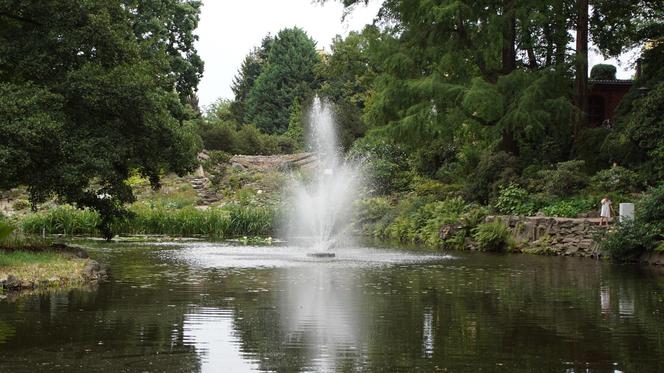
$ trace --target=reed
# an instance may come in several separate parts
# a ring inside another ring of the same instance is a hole
[[[228,238],[240,236],[265,236],[272,235],[275,230],[275,212],[273,207],[235,205],[229,205],[222,208],[215,208],[200,210],[193,207],[188,207],[177,209],[149,206],[137,204],[130,207],[130,216],[115,221],[112,225],[113,232],[122,235],[130,235],[147,234],[181,236],[206,236],[216,238]],[[68,207],[58,207],[53,209],[28,215],[21,220],[20,225],[23,232],[30,234],[99,235],[96,225],[99,221],[99,216],[96,212],[88,210],[81,210]]]

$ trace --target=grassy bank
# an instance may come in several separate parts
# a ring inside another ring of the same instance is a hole
[[[228,205],[221,208],[197,209],[191,206],[177,209],[172,209],[164,207],[154,207],[143,205],[135,205],[130,207],[130,216],[113,222],[112,229],[116,234],[127,235],[150,234],[180,236],[191,236],[200,235],[217,238],[227,238],[239,236],[266,236],[273,235],[276,229],[277,213],[273,207],[255,206]],[[33,214],[27,215],[20,220],[19,225],[25,234],[35,234],[98,235],[97,226],[100,220],[99,216],[95,211],[81,210],[66,206],[61,206],[53,209]]]
[[[71,255],[61,253],[45,251],[46,252],[14,251],[0,250],[0,281],[5,281],[12,276],[16,279],[16,283],[21,284],[21,287],[26,288],[57,286],[73,286],[85,283],[84,268],[90,260],[86,259],[71,258]],[[0,293],[2,290],[2,286],[0,286]]]

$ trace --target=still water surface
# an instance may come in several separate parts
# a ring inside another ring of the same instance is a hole
[[[0,372],[11,372],[327,372],[653,372],[664,371],[664,275],[651,268],[615,266],[586,259],[468,253],[443,254],[408,250],[363,248],[339,250],[335,259],[314,259],[306,256],[306,250],[282,247],[253,247],[194,242],[164,243],[89,243],[91,256],[110,266],[111,280],[92,290],[76,290],[0,301]]]

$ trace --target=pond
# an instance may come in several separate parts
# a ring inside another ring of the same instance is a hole
[[[448,254],[384,247],[337,249],[335,258],[312,258],[302,249],[274,246],[241,246],[230,243],[179,242],[156,243],[85,242],[92,256],[110,267],[111,279],[94,289],[73,290],[0,301],[0,371],[111,372],[424,372],[446,371],[563,372],[632,372],[661,371],[664,358],[664,275],[653,268],[611,265],[589,259],[453,252]]]

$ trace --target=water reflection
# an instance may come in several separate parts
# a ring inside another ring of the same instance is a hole
[[[423,332],[423,340],[422,342],[423,356],[429,358],[433,356],[434,346],[434,335],[433,314],[433,310],[429,307],[424,311]]]
[[[208,307],[194,307],[191,312],[184,315],[183,330],[185,344],[195,347],[197,353],[200,357],[200,372],[218,372],[222,370],[226,372],[240,372],[259,371],[258,363],[252,361],[241,353],[239,339],[235,336],[232,315],[230,311]]]
[[[360,338],[366,335],[363,331],[363,325],[358,318],[362,313],[360,307],[361,294],[355,283],[356,271],[334,269],[321,264],[295,270],[291,269],[288,274],[289,280],[284,283],[284,295],[281,299],[281,308],[287,312],[281,312],[281,322],[289,345],[305,345],[307,355],[315,371],[333,372],[337,370],[339,357],[343,356],[345,364],[360,366],[367,341]]]
[[[167,246],[125,246],[91,252],[114,269],[112,280],[95,291],[70,291],[0,302],[0,372],[55,371],[78,372],[167,371],[202,372],[310,372],[317,371],[370,372],[452,371],[637,372],[658,371],[664,358],[664,276],[596,262],[564,258],[456,254],[454,259],[433,255],[384,250],[341,251],[335,260],[312,260],[303,252],[282,248],[221,247],[209,243],[183,247]]]

